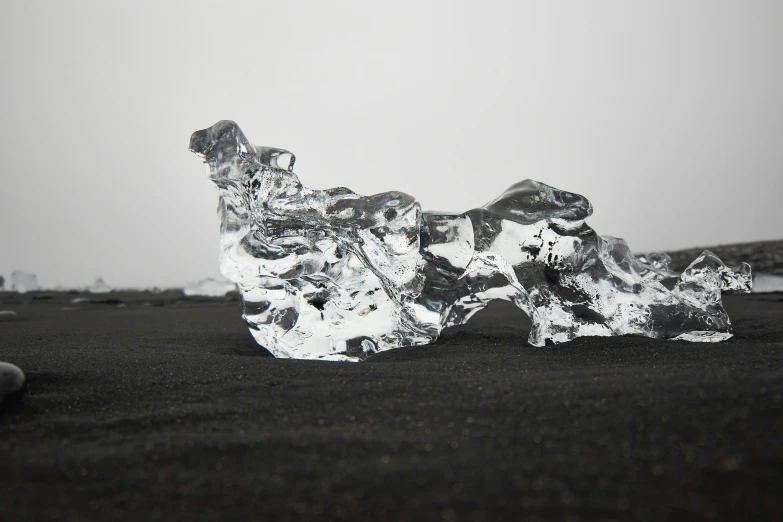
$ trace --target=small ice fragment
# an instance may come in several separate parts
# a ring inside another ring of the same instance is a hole
[[[8,310],[2,310],[4,311],[0,311],[0,317],[7,316],[16,316],[17,314],[17,312]]]
[[[692,331],[681,334],[671,340],[678,340],[692,342],[717,342],[726,340],[732,337],[731,333],[724,332],[702,331]]]
[[[760,293],[783,292],[783,277],[778,275],[762,273],[755,274],[753,281],[752,293]]]
[[[207,278],[195,283],[190,284],[184,288],[184,294],[187,296],[224,297],[229,292],[236,291],[237,288],[235,284],[229,281],[218,281],[211,278]]]
[[[11,273],[11,290],[15,291],[19,293],[23,293],[40,290],[38,283],[36,274],[27,273],[23,271],[18,270]]]
[[[112,291],[112,288],[106,283],[102,277],[98,277],[92,285],[87,288],[87,291],[91,293],[108,293]]]
[[[90,303],[90,299],[85,297],[76,297],[78,298],[74,298],[69,302],[72,304]]]

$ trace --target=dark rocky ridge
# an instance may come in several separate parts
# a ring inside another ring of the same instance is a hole
[[[726,264],[732,266],[744,262],[750,263],[754,274],[765,273],[783,276],[783,240],[756,242],[693,248],[671,252],[667,252],[672,258],[672,268],[678,272],[683,270],[704,250],[710,250],[715,254]]]

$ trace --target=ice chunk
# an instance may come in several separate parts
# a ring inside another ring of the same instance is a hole
[[[108,293],[112,291],[112,288],[106,283],[102,277],[98,277],[92,285],[87,288],[87,291],[91,293]]]
[[[24,293],[32,291],[36,291],[40,289],[36,275],[18,270],[11,273],[11,290],[21,293]]]
[[[244,318],[256,340],[278,357],[356,361],[383,350],[432,342],[445,327],[463,323],[493,299],[510,300],[531,317],[532,326],[528,341],[535,346],[568,341],[580,336],[641,335],[656,338],[715,342],[732,336],[730,321],[720,302],[722,290],[750,290],[750,267],[746,263],[731,269],[706,250],[681,274],[672,272],[668,255],[656,253],[635,257],[622,239],[599,235],[585,223],[593,208],[585,197],[530,180],[515,184],[493,202],[461,214],[423,212],[413,196],[394,191],[364,197],[345,188],[315,190],[304,187],[293,172],[295,155],[282,149],[253,146],[234,122],[223,121],[193,134],[189,148],[205,161],[209,180],[220,190],[221,273],[239,285]]]
[[[207,278],[196,283],[192,283],[184,288],[184,295],[189,296],[224,297],[228,292],[236,291],[237,285],[229,281],[218,281],[211,278]]]
[[[783,276],[763,273],[757,273],[754,278],[753,283],[753,292],[756,293],[783,292]]]

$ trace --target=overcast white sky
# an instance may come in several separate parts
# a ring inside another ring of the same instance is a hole
[[[186,150],[191,133],[223,119],[235,119],[254,143],[285,148],[297,154],[296,172],[305,185],[315,188],[346,186],[365,195],[395,189],[415,195],[426,209],[462,211],[486,203],[516,181],[529,177],[589,197],[596,211],[589,223],[602,234],[625,237],[634,250],[668,249],[783,237],[783,1],[634,1],[379,2],[49,1],[4,2],[0,26],[0,155],[0,275],[19,268],[37,273],[43,286],[88,284],[101,275],[113,286],[178,285],[218,274],[217,192],[207,183],[200,160]]]

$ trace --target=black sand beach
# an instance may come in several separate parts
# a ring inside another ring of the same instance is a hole
[[[527,319],[514,307],[494,304],[466,325],[449,331],[434,345],[386,352],[360,364],[275,360],[256,346],[243,324],[235,300],[181,300],[178,294],[113,293],[74,305],[72,294],[4,294],[0,294],[0,309],[18,312],[0,318],[0,359],[21,366],[28,380],[24,393],[0,411],[0,517],[4,520],[610,520],[781,520],[783,508],[783,294],[728,296],[724,299],[735,326],[735,338],[719,344],[695,344],[634,338],[586,338],[555,347],[535,348],[525,345]]]

